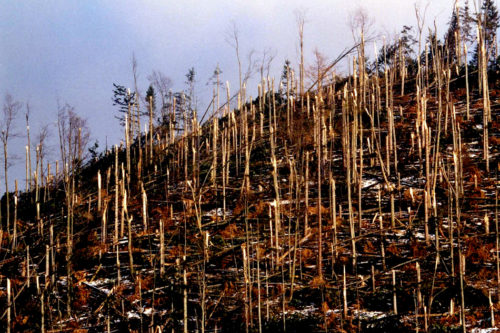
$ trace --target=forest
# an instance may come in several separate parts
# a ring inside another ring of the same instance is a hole
[[[296,66],[286,61],[280,78],[267,77],[263,60],[256,96],[250,96],[235,28],[232,41],[239,66],[239,82],[233,87],[223,81],[220,69],[214,71],[211,101],[206,109],[198,109],[193,96],[194,68],[188,71],[186,91],[165,91],[167,78],[156,72],[145,95],[116,83],[110,90],[124,133],[123,141],[101,151],[89,144],[90,133],[85,121],[68,105],[60,105],[57,123],[59,161],[52,165],[44,159],[44,131],[30,142],[29,121],[27,115],[26,182],[9,188],[7,147],[11,137],[10,124],[21,113],[21,104],[8,94],[4,99],[1,136],[6,190],[0,201],[0,330],[6,332],[344,332],[495,332],[500,326],[500,236],[499,224],[500,118],[500,64],[497,35],[500,19],[494,0],[483,0],[478,7],[452,6],[446,33],[441,38],[436,30],[425,31],[425,10],[415,5],[416,27],[404,26],[396,39],[384,41],[373,54],[366,49],[371,40],[366,14],[360,11],[351,22],[356,43],[328,62],[318,51],[314,64],[306,65],[303,55],[305,16],[297,14],[296,26],[300,60]],[[342,63],[347,64],[346,75],[334,70]]]

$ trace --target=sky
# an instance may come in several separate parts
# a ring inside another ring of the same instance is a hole
[[[275,55],[270,74],[279,77],[285,59],[289,59],[294,67],[298,67],[298,36],[295,12],[299,10],[305,12],[304,43],[306,64],[312,61],[315,48],[332,61],[345,49],[353,45],[353,38],[348,23],[350,15],[358,8],[363,7],[374,20],[372,31],[389,38],[399,31],[403,25],[417,26],[413,0],[251,0],[171,0],[157,1],[31,0],[2,0],[0,4],[0,98],[3,105],[5,93],[9,93],[17,100],[30,105],[30,127],[33,138],[42,126],[49,125],[51,129],[49,161],[58,159],[56,122],[58,105],[70,104],[79,115],[87,120],[91,133],[91,142],[98,140],[100,146],[119,144],[124,132],[116,118],[117,108],[112,105],[113,82],[133,88],[131,60],[133,53],[137,59],[138,87],[143,93],[149,85],[147,77],[154,70],[160,71],[173,80],[172,90],[177,91],[185,88],[185,75],[192,66],[195,70],[197,83],[195,89],[200,114],[207,106],[212,89],[207,83],[217,65],[222,69],[222,81],[229,81],[234,93],[238,84],[238,69],[234,49],[226,40],[233,23],[238,28],[241,58],[245,69],[247,65],[247,54],[253,49],[255,60],[262,56],[264,49]],[[24,184],[25,108],[16,121],[15,131],[20,135],[12,140],[9,155],[18,157],[13,162],[9,175],[10,183],[16,178]],[[450,17],[454,0],[421,0],[416,2],[423,10],[426,6],[426,26],[432,26],[435,20],[441,36]],[[256,87],[255,79],[249,82],[249,87]],[[248,94],[255,94],[255,89]]]

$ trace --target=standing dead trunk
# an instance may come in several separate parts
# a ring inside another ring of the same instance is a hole
[[[160,219],[160,225],[159,223],[160,233],[160,275],[163,276],[165,272],[165,251],[164,228],[164,224],[162,219]]]
[[[392,278],[393,296],[393,311],[396,316],[398,313],[397,301],[396,286],[396,277],[395,270],[392,270]]]
[[[102,198],[101,187],[101,173],[99,169],[98,171],[97,179],[98,195],[98,202],[97,204],[98,208],[97,208],[99,213],[101,210],[101,202]]]
[[[465,255],[460,254],[459,252],[460,272],[460,282],[461,302],[461,317],[462,327],[463,333],[466,333],[466,328],[465,307],[465,303],[464,286],[465,266]]]
[[[8,160],[7,145],[7,141],[4,141],[3,145],[4,157],[4,173],[5,187],[6,207],[6,222],[7,230],[9,233],[10,227],[10,197],[8,183]]]
[[[146,232],[148,228],[148,224],[147,207],[147,196],[142,183],[141,184],[142,202],[142,213],[144,229]]]
[[[128,229],[128,247],[129,259],[130,273],[133,279],[135,278],[135,274],[133,258],[132,237],[132,223],[133,217],[128,217],[127,215]]]
[[[7,333],[10,333],[11,331],[11,306],[12,308],[11,299],[12,299],[11,294],[11,281],[8,277],[7,279],[7,322]]]
[[[188,333],[188,308],[187,287],[187,280],[186,261],[186,256],[183,256],[183,267],[184,265],[183,274],[183,290],[184,288],[183,297],[183,329],[184,333]]]
[[[15,184],[14,203],[14,210],[13,229],[12,249],[13,252],[16,249],[17,245],[17,220],[18,200],[18,184],[16,179]]]
[[[41,333],[45,333],[45,313],[44,305],[45,307],[44,300],[44,293],[42,293],[40,298],[41,312]]]
[[[119,196],[120,188],[119,184],[120,184],[118,177],[119,177],[118,164],[118,149],[116,145],[114,147],[115,156],[114,171],[114,179],[115,183],[114,190],[114,220],[115,228],[114,243],[117,248],[119,247],[118,241],[119,239]]]

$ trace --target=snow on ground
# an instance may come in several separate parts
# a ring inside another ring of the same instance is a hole
[[[373,179],[363,179],[362,184],[362,189],[368,188],[373,186],[379,183],[380,182],[376,179],[372,178]]]

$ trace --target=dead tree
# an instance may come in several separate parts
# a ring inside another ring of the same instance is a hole
[[[15,136],[15,133],[12,133],[15,117],[16,119],[17,114],[21,108],[21,103],[14,100],[10,94],[6,94],[4,102],[2,118],[0,125],[1,132],[0,137],[3,145],[4,161],[4,178],[5,182],[6,204],[6,222],[7,232],[9,231],[10,225],[10,210],[9,206],[10,201],[8,183],[8,169],[9,165],[8,160],[8,142],[11,137]]]
[[[75,185],[75,176],[81,166],[83,159],[83,151],[88,142],[89,136],[89,131],[86,124],[86,121],[75,113],[74,108],[67,104],[59,108],[58,113],[58,131],[60,146],[60,156],[63,167],[63,183],[65,192],[67,228],[66,233],[66,239],[67,251],[66,255],[67,273],[67,312],[69,316],[71,312],[71,265],[73,241],[72,230],[73,232],[73,214],[75,203],[76,186]]]

